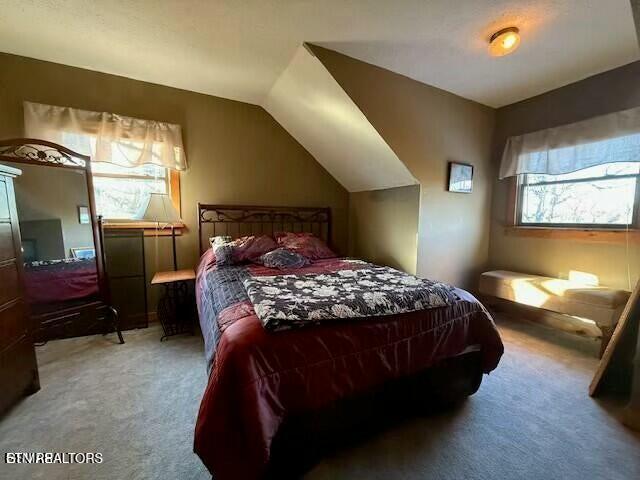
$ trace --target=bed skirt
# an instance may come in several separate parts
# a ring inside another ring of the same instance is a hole
[[[362,395],[342,399],[322,410],[291,417],[284,421],[273,440],[267,479],[298,479],[324,456],[339,448],[347,447],[412,416],[423,415],[459,403],[477,391],[482,381],[481,352],[470,352],[448,359],[411,377],[391,381],[381,387]]]

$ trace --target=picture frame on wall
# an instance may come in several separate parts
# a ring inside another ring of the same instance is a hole
[[[76,248],[70,248],[71,252],[72,258],[81,259],[88,259],[95,258],[95,247],[78,247]]]
[[[470,164],[455,162],[449,162],[448,191],[458,193],[472,193],[473,185],[473,175],[474,167]]]
[[[89,207],[87,206],[78,206],[78,215],[79,223],[82,224],[89,224],[90,222],[90,216]]]

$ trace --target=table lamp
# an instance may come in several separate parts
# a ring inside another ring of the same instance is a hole
[[[180,217],[168,194],[151,193],[147,202],[143,204],[139,214],[137,218],[143,221],[156,223],[158,229],[163,229],[170,225],[171,231],[173,251],[173,261],[174,271],[177,270],[176,243],[175,238],[175,227],[173,223],[180,222]]]

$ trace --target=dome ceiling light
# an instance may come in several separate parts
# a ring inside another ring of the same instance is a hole
[[[519,29],[515,27],[508,27],[495,32],[491,37],[489,41],[489,51],[491,55],[496,57],[508,55],[517,49],[520,43]]]

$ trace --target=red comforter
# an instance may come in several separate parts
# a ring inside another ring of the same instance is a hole
[[[341,398],[366,392],[388,381],[417,373],[444,359],[473,350],[481,350],[483,372],[488,373],[496,367],[503,351],[502,342],[490,316],[479,302],[467,292],[457,289],[461,301],[448,306],[410,313],[273,333],[265,331],[249,302],[239,302],[223,310],[217,319],[200,318],[206,340],[213,321],[222,329],[211,365],[210,379],[202,400],[195,430],[194,449],[216,480],[239,479],[258,479],[264,474],[270,455],[271,441],[286,416],[322,408]],[[217,267],[211,265],[211,253],[203,256],[197,275],[196,291],[201,318],[205,296],[218,295],[214,286],[207,283],[207,274]],[[317,261],[309,268],[299,269],[297,273],[319,272],[343,268],[339,259]],[[273,270],[262,267],[250,267],[253,274],[274,274]]]
[[[95,259],[68,259],[59,261],[39,262],[25,265],[25,286],[27,297],[30,303],[37,304],[57,303],[70,300],[76,300],[98,294],[98,280],[96,263]]]

